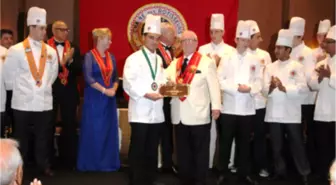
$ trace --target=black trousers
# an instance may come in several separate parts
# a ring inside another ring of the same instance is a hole
[[[258,169],[259,170],[263,169],[267,169],[269,168],[267,151],[267,143],[266,139],[267,129],[268,123],[267,125],[264,121],[265,115],[265,108],[261,109],[256,110],[256,114],[252,119],[254,135],[253,140],[253,154],[256,165]]]
[[[49,159],[50,145],[52,145],[52,141],[50,136],[52,132],[53,124],[53,111],[34,112],[22,111],[17,110],[13,110],[14,116],[15,127],[14,138],[18,140],[20,144],[20,150],[22,155],[25,162],[27,162],[27,158],[29,143],[29,139],[30,131],[33,131],[35,151],[35,161],[40,169],[43,170],[50,167]],[[32,127],[32,129],[29,128]]]
[[[317,128],[314,126],[317,124],[314,124],[314,117],[315,105],[302,105],[302,111],[303,123],[305,129],[306,127],[306,146],[307,156],[310,163],[312,170],[313,168],[314,171],[318,164],[318,161],[316,160],[317,156],[317,142],[316,133],[315,133]]]
[[[171,169],[173,165],[173,159],[172,161],[173,151],[173,126],[171,122],[171,109],[170,102],[171,98],[164,98],[164,107],[163,107],[165,119],[165,123],[164,123],[162,128],[161,143],[162,166],[162,168],[169,169]]]
[[[54,123],[54,127],[57,120],[58,111],[60,111],[61,119],[62,120],[61,124],[62,130],[59,139],[59,152],[61,161],[65,164],[70,167],[74,167],[76,165],[77,153],[78,138],[77,135],[77,123],[76,119],[77,113],[77,108],[78,102],[74,100],[76,99],[68,100],[70,99],[63,97],[67,95],[62,96],[53,96],[55,97],[53,103]],[[54,133],[50,136],[53,138]],[[60,109],[57,108],[59,107]]]
[[[219,168],[220,172],[224,175],[228,175],[229,171],[228,166],[230,158],[230,153],[233,140],[235,138],[236,143],[237,159],[235,165],[238,169],[239,176],[245,176],[250,175],[251,171],[250,152],[250,137],[252,129],[252,123],[251,123],[253,116],[242,116],[225,114],[221,114],[220,129],[221,134],[219,140],[220,145],[219,146]]]
[[[0,117],[1,115],[0,120],[1,129],[0,127],[1,131],[0,129],[1,134],[1,138],[4,138],[5,136],[5,125],[6,127],[5,122],[5,112],[1,112],[0,115],[1,113]]]
[[[6,111],[4,123],[6,127],[7,126],[10,127],[12,131],[11,135],[13,135],[14,127],[15,126],[14,123],[13,109],[11,107],[11,103],[13,91],[11,90],[7,90],[6,93]]]
[[[130,177],[130,184],[135,185],[147,185],[151,184],[155,181],[157,174],[157,166],[158,150],[158,146],[162,129],[163,123],[153,124],[137,123],[131,122],[131,140],[129,150]]]
[[[175,126],[176,135],[177,153],[177,159],[179,168],[178,172],[182,182],[185,185],[205,184],[206,182],[209,163],[209,151],[210,137],[210,133],[211,123],[197,126],[190,126],[184,125],[181,123]]]
[[[336,133],[335,126],[335,122],[320,122],[316,121],[316,125],[317,143],[318,159],[317,161],[319,162],[317,167],[317,171],[319,175],[324,176],[327,174],[332,162],[335,158],[335,131]]]
[[[282,154],[283,143],[285,134],[287,135],[287,139],[289,142],[290,149],[294,160],[295,165],[298,171],[302,175],[308,175],[310,172],[310,166],[307,158],[303,140],[303,136],[302,131],[301,124],[297,124],[269,123],[271,137],[273,156],[274,163],[275,169],[275,173],[281,175],[286,174],[286,167],[285,160]]]

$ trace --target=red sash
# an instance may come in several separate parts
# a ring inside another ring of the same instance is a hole
[[[69,51],[71,47],[70,43],[67,39],[64,44],[63,56],[62,59],[63,60],[62,63],[63,63],[61,67],[62,67],[62,71],[58,76],[61,81],[61,82],[63,85],[67,85],[68,83],[68,79],[69,71],[66,67],[64,63],[65,63],[65,56],[68,51],[69,53]],[[59,64],[61,63],[59,54],[56,46],[55,43],[54,37],[52,37],[52,38],[48,40],[48,45],[49,45],[55,49],[56,51]]]
[[[181,71],[183,60],[185,58],[181,57],[179,58],[176,64],[176,83],[182,84],[186,84],[190,85],[193,79],[202,56],[200,53],[196,52],[195,52],[191,58],[183,74]],[[182,101],[183,101],[187,98],[185,97],[180,97],[179,99]]]
[[[168,56],[168,54],[165,49],[164,49],[162,44],[160,43],[158,47],[158,48],[160,51],[167,65],[168,66],[169,66],[172,60],[172,56],[171,58],[169,54]]]
[[[113,68],[111,57],[108,51],[105,51],[106,62],[106,66],[103,59],[96,48],[94,49],[92,49],[91,52],[92,53],[94,57],[97,62],[101,72],[102,77],[107,88],[110,84],[110,80],[112,76]]]

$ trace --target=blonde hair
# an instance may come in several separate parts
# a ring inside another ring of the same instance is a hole
[[[103,38],[107,36],[110,37],[112,37],[112,33],[110,29],[108,28],[96,28],[92,30],[93,40],[96,45],[97,44],[98,38]]]

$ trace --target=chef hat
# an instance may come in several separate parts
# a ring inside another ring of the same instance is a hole
[[[246,21],[239,20],[241,21],[238,21],[236,32],[236,38],[243,38],[250,39],[250,28],[248,24],[247,25]]]
[[[160,16],[156,16],[151,14],[148,14],[146,17],[145,24],[144,33],[149,33],[160,34],[161,36],[161,18]]]
[[[330,29],[331,24],[330,20],[326,19],[324,20],[319,22],[319,24],[317,33],[320,34],[324,34],[328,33],[329,27]]]
[[[303,36],[305,31],[305,19],[304,19],[300,17],[293,17],[290,22],[289,28],[292,32],[294,36]]]
[[[285,46],[292,47],[293,45],[293,38],[294,36],[291,30],[287,29],[281,29],[278,33],[278,37],[276,43],[276,45],[281,46]]]
[[[210,29],[217,29],[224,30],[224,15],[222,14],[212,14],[211,18],[211,22]]]
[[[326,38],[336,40],[336,26],[335,25],[331,27],[328,32]]]
[[[27,19],[27,26],[36,25],[45,26],[47,25],[46,20],[46,14],[47,14],[46,10],[38,7],[32,7],[28,10]]]
[[[260,30],[256,21],[252,20],[248,20],[245,22],[249,25],[250,29],[250,35],[253,35],[260,32]]]

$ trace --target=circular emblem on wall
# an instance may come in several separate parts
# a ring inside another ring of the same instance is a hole
[[[139,8],[134,12],[129,21],[127,31],[128,40],[132,47],[135,52],[143,45],[143,41],[142,36],[145,19],[147,14],[159,15],[161,18],[161,22],[167,22],[171,24],[175,27],[176,33],[177,34],[176,41],[172,48],[176,57],[182,52],[180,37],[183,32],[187,29],[187,24],[184,18],[180,12],[175,8],[169,5],[161,3],[150,3],[152,4],[147,4]]]

